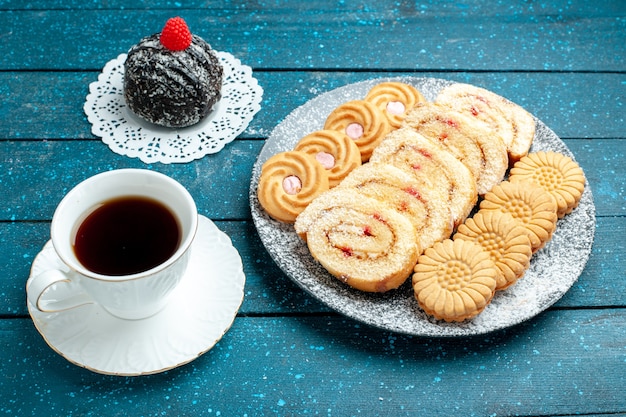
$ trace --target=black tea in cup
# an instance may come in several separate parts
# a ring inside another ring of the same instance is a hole
[[[181,228],[175,215],[163,204],[153,199],[140,196],[126,196],[106,201],[89,214],[79,225],[75,236],[74,253],[83,266],[95,273],[111,276],[129,275],[146,271],[166,262],[178,249],[181,239]]]

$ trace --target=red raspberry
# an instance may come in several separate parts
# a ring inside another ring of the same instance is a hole
[[[192,36],[186,23],[182,18],[178,17],[168,19],[160,35],[160,41],[163,46],[172,51],[181,51],[186,49],[191,44]]]

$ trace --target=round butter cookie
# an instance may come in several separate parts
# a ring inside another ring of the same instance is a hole
[[[496,133],[502,137],[507,148],[510,161],[515,162],[527,154],[533,141],[536,127],[534,119],[531,114],[518,105],[488,90],[468,84],[458,83],[443,88],[439,93],[436,99],[437,103],[449,106],[489,125]]]
[[[356,143],[346,135],[340,132],[333,130],[319,130],[301,138],[294,148],[295,151],[301,151],[310,154],[316,158],[328,172],[329,184],[331,188],[339,184],[352,170],[361,165],[361,155]]]
[[[492,187],[502,181],[508,168],[508,161],[507,150],[503,140],[483,123],[479,123],[460,113],[445,106],[429,103],[421,103],[414,107],[405,117],[404,125],[412,128],[418,133],[449,150],[452,154],[469,168],[476,180],[478,194],[482,195],[489,191]]]
[[[328,175],[326,169],[312,156],[306,153],[297,151],[289,151],[275,154],[265,162],[262,167],[257,191],[259,202],[266,212],[273,218],[282,222],[293,223],[296,218],[313,199],[323,192],[329,189]]]
[[[380,109],[370,102],[362,100],[354,100],[342,104],[333,110],[327,118],[324,125],[324,129],[335,130],[345,134],[349,137],[354,140],[360,151],[362,163],[368,161],[374,149],[391,129],[387,119]]]
[[[421,182],[427,181],[431,183],[433,187],[448,193],[449,208],[453,228],[463,222],[477,202],[477,192],[475,178],[466,166],[445,149],[407,127],[392,131],[374,151],[371,158],[371,162],[383,162],[393,165],[410,173]]]
[[[410,220],[416,230],[419,252],[431,246],[436,242],[449,237],[452,232],[447,193],[443,190],[433,187],[425,181],[417,181],[415,177],[397,167],[388,164],[369,162],[356,169],[341,182],[341,187],[349,187],[355,189],[361,194],[378,200],[385,203]]]
[[[311,255],[331,274],[341,281],[354,288],[366,292],[384,292],[399,287],[410,275],[417,259],[418,251],[414,229],[408,219],[380,201],[365,196],[350,188],[335,187],[315,199],[297,218],[295,224],[296,233],[305,238]]]
[[[557,216],[561,218],[570,213],[579,204],[585,185],[585,176],[580,166],[569,157],[552,151],[546,152],[541,151],[527,155],[514,164],[508,179],[513,182],[525,180],[530,180],[552,194],[558,205]]]
[[[492,210],[480,211],[459,226],[453,238],[471,241],[480,245],[490,256],[497,268],[498,272],[496,279],[496,290],[503,290],[515,283],[525,272],[530,265],[530,261],[532,254],[532,248],[526,229],[515,221],[510,214]]]
[[[557,217],[557,204],[551,194],[529,181],[520,181],[514,182],[504,181],[486,194],[480,204],[480,210],[493,210],[510,214],[518,223],[527,229],[533,253],[542,248],[551,238],[556,227]]]
[[[383,113],[387,118],[392,128],[399,128],[402,124],[407,112],[413,108],[417,103],[427,102],[420,92],[412,85],[400,82],[383,82],[372,87],[365,97],[365,100],[375,104]]]
[[[469,241],[448,239],[437,243],[418,258],[412,279],[414,294],[421,308],[428,314],[437,319],[449,322],[460,322],[476,316],[491,302],[495,291],[496,283],[496,268],[488,253],[483,250],[479,245]]]

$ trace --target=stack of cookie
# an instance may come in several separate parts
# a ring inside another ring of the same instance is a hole
[[[527,156],[534,134],[534,119],[522,108],[491,92],[464,84],[455,84],[442,89],[434,103],[428,103],[416,88],[400,82],[385,82],[374,86],[363,99],[343,103],[329,114],[323,129],[301,139],[293,150],[275,155],[262,166],[258,192],[260,202],[270,216],[282,221],[293,222],[296,232],[306,241],[311,253],[331,274],[354,288],[369,292],[382,292],[399,287],[412,274],[415,296],[424,310],[438,319],[457,321],[473,317],[489,303],[495,291],[511,286],[524,272],[534,251],[538,250],[552,234],[557,218],[578,204],[585,177],[573,175],[572,160],[561,155],[540,153]],[[469,218],[480,196],[482,200],[478,214]],[[508,181],[502,182],[509,167],[516,163]],[[544,232],[536,230],[538,223]]]
[[[418,259],[412,279],[415,297],[424,311],[435,318],[447,321],[462,321],[477,315],[486,307],[496,292],[508,288],[524,275],[533,254],[543,247],[551,238],[556,228],[558,219],[569,213],[578,205],[584,189],[585,181],[583,171],[571,158],[555,152],[536,152],[521,158],[510,171],[509,179],[500,183],[484,196],[476,213],[459,226],[452,239],[447,239],[426,250]]]

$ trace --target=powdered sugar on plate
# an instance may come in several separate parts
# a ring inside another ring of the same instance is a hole
[[[302,136],[323,128],[324,120],[334,108],[349,100],[362,99],[373,85],[387,81],[399,81],[413,85],[429,100],[434,100],[438,92],[453,82],[441,79],[408,77],[374,79],[345,86],[320,95],[296,109],[275,128],[259,155],[253,169],[250,190],[250,200],[253,219],[261,240],[273,259],[289,278],[314,297],[336,311],[361,322],[387,330],[419,336],[461,336],[483,334],[518,324],[539,314],[560,299],[578,279],[590,255],[595,232],[595,207],[588,181],[578,207],[559,221],[552,239],[545,247],[534,255],[525,276],[508,289],[498,292],[484,311],[475,318],[462,323],[448,323],[431,318],[422,311],[415,300],[409,279],[398,289],[382,294],[371,294],[352,289],[335,278],[312,258],[305,243],[297,236],[292,225],[275,221],[266,214],[259,204],[256,192],[262,164],[274,154],[292,149]],[[536,131],[531,151],[553,150],[574,158],[572,153],[558,136],[535,117]]]

